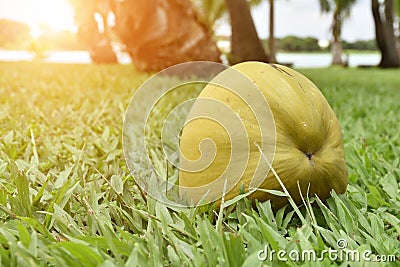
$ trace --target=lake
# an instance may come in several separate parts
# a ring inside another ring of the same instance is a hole
[[[297,68],[311,68],[326,67],[330,65],[332,59],[331,54],[327,53],[277,53],[277,61],[284,63],[293,63],[293,66]],[[348,60],[349,66],[354,67],[361,65],[378,65],[381,57],[379,53],[372,53],[368,54],[358,53],[353,54],[348,54]],[[345,58],[345,55],[342,57]]]
[[[328,53],[277,53],[277,58],[278,62],[294,64],[293,67],[300,68],[311,68],[326,67],[330,65],[331,61],[331,55]],[[52,51],[46,53],[45,62],[64,63],[79,63],[86,64],[91,63],[90,54],[86,51]],[[380,53],[371,54],[356,53],[348,55],[349,66],[370,65],[377,65],[380,60]],[[34,53],[26,51],[6,50],[0,50],[0,61],[31,61],[34,57]],[[125,64],[130,64],[130,57],[123,53],[120,53],[117,55],[120,63]]]

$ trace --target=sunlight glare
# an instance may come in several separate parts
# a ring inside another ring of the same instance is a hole
[[[76,26],[74,23],[74,13],[73,9],[67,0],[38,0],[34,1],[28,0],[23,0],[24,6],[31,11],[26,12],[26,16],[21,18],[21,20],[27,23],[31,29],[31,33],[35,38],[41,35],[46,32],[46,28],[55,31],[61,31],[66,30],[76,32]]]

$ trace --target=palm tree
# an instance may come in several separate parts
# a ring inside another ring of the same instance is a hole
[[[231,40],[231,54],[229,60],[230,64],[234,64],[240,62],[252,60],[267,62],[268,60],[256,30],[250,11],[249,6],[246,0],[224,0],[228,9],[230,17],[232,31]]]
[[[123,45],[124,49],[130,56],[134,65],[140,70],[149,71],[157,71],[178,63],[195,60],[220,62],[220,52],[215,44],[208,26],[200,20],[192,1],[174,0],[141,0],[129,1],[107,0],[70,0],[75,8],[75,19],[79,28],[79,35],[84,42],[88,44],[94,62],[113,62],[109,59],[117,61],[111,45],[111,38]],[[114,24],[110,25],[108,18],[110,14],[114,14]]]
[[[274,24],[274,0],[269,0],[270,7],[269,10],[269,60],[271,63],[275,63],[276,61],[276,50],[275,43]]]
[[[276,63],[276,50],[275,29],[275,0],[268,0],[269,4],[269,28],[268,49],[268,62],[272,63]],[[265,0],[248,0],[249,4],[255,6],[260,4]]]
[[[255,60],[275,62],[275,54],[267,57],[260,41],[258,37],[250,11],[248,6],[255,6],[260,4],[264,0],[192,0],[198,8],[200,12],[200,17],[209,29],[213,29],[216,21],[223,17],[227,12],[229,12],[232,31],[231,46],[232,50],[229,59],[230,63],[233,64],[237,62],[248,60]],[[272,28],[272,38],[273,36],[273,16],[270,19],[270,31]],[[272,44],[270,42],[270,54],[275,50]],[[269,14],[273,13],[273,8]],[[268,1],[273,2],[273,0]]]
[[[395,12],[398,18],[398,29],[397,44],[397,48],[399,56],[400,56],[400,0],[395,0],[394,5]]]
[[[82,1],[76,0],[70,0],[70,2],[75,11],[75,21],[78,27],[78,38],[88,47],[92,61],[96,63],[116,63],[117,59],[116,55],[111,45],[111,39],[109,26],[107,23],[107,12],[111,5],[111,1],[107,0],[101,0],[103,1],[95,0]],[[96,15],[101,21],[96,21]]]
[[[332,36],[333,38],[331,47],[332,55],[332,65],[343,65],[342,56],[341,31],[344,20],[350,16],[350,12],[351,8],[357,0],[319,0],[320,4],[321,11],[324,13],[333,12],[333,19],[331,28],[332,30]]]
[[[215,23],[226,13],[227,9],[224,0],[192,0],[199,11],[199,16],[202,21],[207,27],[213,33]]]
[[[372,11],[374,19],[376,36],[376,40],[378,47],[381,52],[381,60],[378,67],[387,68],[400,67],[400,58],[399,53],[396,47],[396,40],[394,32],[394,0],[387,0],[383,1],[376,0],[372,0]]]

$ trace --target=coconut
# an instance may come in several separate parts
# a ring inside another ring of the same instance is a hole
[[[317,196],[323,200],[329,197],[332,190],[340,194],[345,192],[348,181],[348,176],[340,125],[331,107],[321,92],[311,81],[301,74],[285,66],[253,62],[244,62],[224,71],[216,77],[204,88],[195,102],[189,114],[180,138],[179,194],[193,205],[214,201],[218,204],[222,199],[229,200],[244,192],[253,192],[247,197],[264,201],[270,199],[274,208],[279,208],[287,203],[288,197],[276,191],[284,192],[281,182],[298,205],[302,202],[302,196]]]

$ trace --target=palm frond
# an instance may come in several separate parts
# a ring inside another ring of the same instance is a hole
[[[227,11],[224,0],[193,0],[194,3],[197,7],[199,11],[203,21],[209,26],[212,27],[218,19],[220,19],[225,13]]]
[[[335,0],[336,4],[336,6],[341,15],[342,20],[343,20],[350,17],[351,11],[351,9],[353,6],[357,1],[358,0]]]
[[[333,5],[331,1],[329,0],[319,0],[320,8],[320,9],[322,13],[327,13],[331,11],[332,11],[333,7]]]
[[[247,0],[250,6],[256,6],[262,3],[264,0]]]

